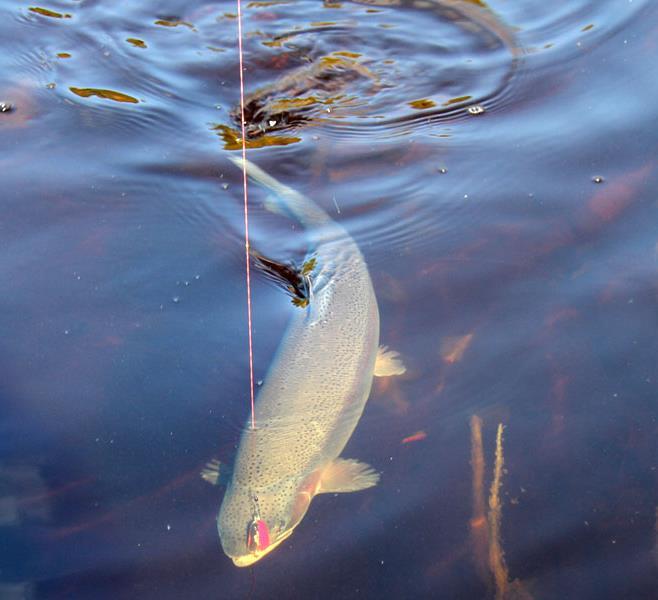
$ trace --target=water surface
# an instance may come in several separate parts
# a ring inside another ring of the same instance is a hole
[[[244,4],[245,82],[250,94],[324,58],[340,56],[361,69],[353,79],[321,96],[305,121],[251,140],[250,158],[324,207],[354,235],[369,265],[381,312],[381,340],[403,354],[409,372],[397,380],[379,381],[344,455],[367,461],[383,474],[380,486],[357,494],[318,497],[292,537],[252,569],[237,570],[221,551],[214,521],[222,495],[197,475],[213,456],[230,463],[249,409],[241,178],[227,159],[239,96],[234,3],[64,1],[35,5],[9,0],[0,3],[0,99],[14,108],[0,114],[0,285],[0,529],[0,596],[10,598],[495,598],[496,588],[486,553],[489,522],[474,499],[471,435],[474,415],[483,422],[483,499],[490,497],[497,427],[504,425],[500,536],[509,598],[653,598],[656,590],[657,526],[658,203],[657,10],[649,1],[490,2],[490,6],[518,44],[518,55],[495,32],[429,7],[300,1]],[[257,275],[253,283],[256,378],[263,378],[294,307],[287,296]],[[250,187],[252,246],[279,260],[301,259],[307,244],[297,225],[262,208],[266,193]]]

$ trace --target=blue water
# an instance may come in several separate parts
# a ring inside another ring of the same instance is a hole
[[[55,1],[44,5],[0,1],[0,99],[13,107],[0,117],[0,598],[638,598],[655,598],[658,560],[658,342],[657,66],[658,10],[650,1],[489,2],[524,50],[516,60],[498,37],[429,8],[302,1],[244,5],[246,85],[250,93],[336,51],[355,53],[371,75],[335,91],[336,104],[247,152],[253,161],[316,201],[348,229],[363,251],[380,305],[382,342],[400,351],[409,369],[400,379],[375,382],[368,406],[344,454],[372,464],[382,475],[379,486],[356,494],[318,496],[292,537],[251,569],[237,569],[221,551],[215,521],[222,494],[197,475],[213,456],[230,464],[249,410],[241,175],[225,157],[229,151],[216,126],[236,129],[231,113],[239,100],[235,3]],[[510,586],[501,596],[475,537],[483,524],[474,516],[470,423],[475,414],[482,419],[486,498],[491,487],[497,425],[504,424],[500,541]],[[255,377],[262,380],[294,308],[283,292],[256,273],[253,280]],[[296,224],[264,209],[265,192],[250,187],[252,246],[281,261],[302,259],[307,240]],[[433,108],[413,108],[417,100],[432,100]],[[486,109],[480,116],[466,112],[474,104]],[[279,135],[299,140],[279,146]]]

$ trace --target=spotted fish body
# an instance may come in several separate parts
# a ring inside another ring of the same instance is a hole
[[[254,430],[248,425],[242,435],[233,470],[218,516],[218,528],[223,550],[240,567],[254,563],[286,539],[305,514],[314,495],[323,492],[356,491],[376,484],[379,476],[366,464],[338,458],[355,428],[368,398],[378,356],[379,316],[377,303],[366,264],[360,250],[344,228],[313,202],[271,178],[255,165],[247,163],[249,176],[274,192],[281,207],[304,225],[313,236],[316,267],[311,279],[310,302],[305,309],[296,310],[257,398]],[[389,355],[388,370],[384,354],[380,353],[380,374],[397,374],[405,370]],[[256,522],[267,529],[268,546],[249,544]]]

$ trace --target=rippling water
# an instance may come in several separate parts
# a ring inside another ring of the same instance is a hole
[[[460,11],[435,2],[255,1],[244,6],[246,93],[266,108],[249,141],[249,158],[322,205],[349,230],[365,254],[379,302],[383,342],[400,351],[409,367],[403,378],[375,382],[369,404],[344,454],[367,461],[383,474],[379,486],[361,493],[319,496],[291,538],[252,569],[236,569],[220,549],[214,520],[222,496],[197,476],[213,455],[230,463],[249,409],[240,175],[225,157],[236,145],[235,107],[239,101],[235,3],[54,1],[42,6],[7,0],[0,3],[0,143],[1,216],[0,307],[0,598],[655,598],[658,560],[658,342],[657,68],[658,11],[649,0],[494,1],[458,3]],[[286,295],[257,274],[253,291],[256,377],[262,379],[294,308]],[[252,246],[279,260],[302,259],[307,244],[297,225],[264,209],[265,193],[251,186]],[[503,424],[499,500],[492,494],[498,425]],[[329,58],[339,75],[321,70]]]

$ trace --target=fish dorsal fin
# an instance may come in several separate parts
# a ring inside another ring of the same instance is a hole
[[[291,297],[294,305],[304,308],[309,304],[311,292],[311,276],[316,264],[316,258],[309,258],[299,267],[292,262],[284,263],[265,256],[251,249],[250,254],[254,261],[255,266],[271,281],[279,287],[283,288]]]
[[[230,470],[217,459],[210,460],[200,474],[203,479],[212,485],[225,485],[230,478]]]
[[[406,372],[406,368],[401,359],[398,352],[391,350],[386,346],[379,346],[374,371],[374,375],[380,377],[400,375]]]
[[[338,458],[328,465],[322,472],[319,488],[317,493],[339,493],[359,491],[376,485],[379,480],[379,474],[368,464],[352,459],[344,459]]]

